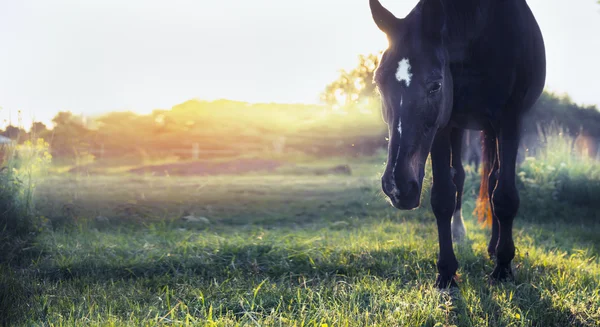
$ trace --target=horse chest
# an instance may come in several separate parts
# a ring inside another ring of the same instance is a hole
[[[494,94],[493,89],[484,73],[477,70],[462,67],[453,72],[454,89],[453,96],[453,108],[450,122],[453,126],[466,129],[473,129],[480,130],[484,128],[489,121],[493,121],[498,114],[498,105],[495,104],[503,99],[497,99],[499,94]]]

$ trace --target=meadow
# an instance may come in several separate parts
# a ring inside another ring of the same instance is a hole
[[[273,171],[219,176],[163,176],[106,171],[102,174],[54,173],[39,181],[33,199],[39,229],[28,237],[13,238],[8,251],[5,246],[0,268],[0,307],[3,325],[12,326],[479,326],[600,326],[600,225],[598,203],[573,201],[587,194],[596,194],[599,179],[598,163],[581,159],[558,157],[556,145],[543,157],[527,159],[520,170],[522,205],[515,226],[517,253],[514,263],[515,281],[491,285],[487,278],[494,265],[485,252],[490,232],[479,225],[472,216],[478,177],[469,166],[464,207],[469,239],[455,247],[460,265],[458,274],[459,290],[442,293],[433,288],[437,250],[437,231],[425,191],[421,209],[406,212],[392,209],[381,195],[378,178],[384,157],[339,158],[301,163]],[[352,174],[319,174],[326,167],[348,163]],[[574,198],[573,184],[588,187]]]

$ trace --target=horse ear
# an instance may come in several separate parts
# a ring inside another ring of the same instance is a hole
[[[441,0],[425,0],[423,4],[422,11],[422,15],[423,29],[426,34],[427,35],[433,38],[441,38],[445,23],[445,11]]]
[[[394,16],[392,13],[382,6],[379,0],[369,0],[370,9],[371,9],[372,16],[378,28],[388,35],[395,33],[398,29],[400,25],[401,20]]]

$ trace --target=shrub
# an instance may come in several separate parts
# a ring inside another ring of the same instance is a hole
[[[34,193],[37,179],[45,173],[50,163],[51,159],[48,149],[48,144],[39,138],[35,143],[28,141],[21,145],[11,146],[7,147],[4,152],[3,165],[0,174],[0,230],[3,234],[16,235],[23,235],[41,228],[41,221],[35,221],[34,204]]]
[[[573,150],[573,138],[560,127],[554,127],[552,132],[545,136],[546,143],[535,157],[527,157],[519,169],[519,182],[525,189],[522,195],[522,206],[535,210],[542,210],[547,211],[548,216],[554,216],[557,210],[566,210],[581,209],[578,214],[566,215],[573,217],[579,214],[579,218],[596,219],[600,208],[600,202],[596,200],[600,191],[600,162],[588,157],[579,154]]]

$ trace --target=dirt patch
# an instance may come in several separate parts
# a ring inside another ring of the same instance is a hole
[[[130,170],[131,173],[144,174],[167,175],[209,175],[232,174],[240,174],[252,172],[271,172],[283,165],[283,163],[275,160],[255,159],[241,159],[237,160],[218,163],[194,162],[165,164],[161,165],[147,166]]]
[[[352,175],[352,171],[349,165],[346,164],[342,165],[335,166],[331,168],[319,169],[315,170],[315,174],[318,175]]]
[[[294,165],[290,165],[285,168],[282,172],[286,174],[295,175],[313,175],[317,176],[336,175],[345,175],[349,176],[352,175],[352,170],[350,166],[346,164],[329,167],[310,167]]]
[[[68,170],[68,173],[77,174],[85,174],[83,175],[90,174],[94,174],[97,167],[95,167],[92,165],[84,165],[80,166],[76,166]]]
[[[234,175],[254,172],[267,173],[271,173],[276,171],[280,173],[294,175],[314,175],[318,176],[329,175],[352,175],[352,169],[346,164],[326,167],[310,167],[274,160],[254,158],[248,158],[235,160],[218,162],[203,161],[171,163],[143,166],[127,170],[127,172],[135,174],[149,174],[157,176],[164,176],[168,175],[177,176],[195,176],[218,175]],[[96,163],[74,167],[68,171],[69,173],[90,175],[103,174],[107,173],[106,168]]]

